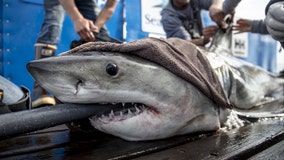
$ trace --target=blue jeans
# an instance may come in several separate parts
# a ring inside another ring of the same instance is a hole
[[[43,1],[44,5],[44,18],[39,35],[37,41],[37,43],[41,43],[54,45],[58,45],[61,35],[63,22],[65,17],[65,11],[63,7],[60,3],[59,0],[45,0]],[[87,19],[91,20],[95,22],[100,11],[99,7],[94,0],[75,0],[75,3],[81,14]],[[108,33],[105,27],[103,27],[100,31],[101,34],[104,34],[108,35]]]

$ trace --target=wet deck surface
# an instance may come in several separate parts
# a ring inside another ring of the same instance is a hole
[[[78,132],[70,132],[65,125],[57,126],[29,134],[7,139],[0,141],[0,159],[81,159],[132,159],[145,160],[170,159],[174,160],[193,159],[284,159],[284,120],[266,120],[264,121],[252,123],[238,129],[234,129],[227,132],[214,132],[203,134],[192,134],[170,138],[169,139],[143,142],[130,142],[99,132],[86,133]]]

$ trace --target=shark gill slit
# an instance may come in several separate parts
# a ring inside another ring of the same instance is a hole
[[[78,79],[77,83],[76,84],[76,88],[75,95],[77,95],[83,83],[83,80],[82,79]]]

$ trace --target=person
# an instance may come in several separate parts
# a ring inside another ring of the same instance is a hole
[[[270,0],[265,9],[265,12],[266,16],[264,20],[254,20],[244,19],[242,18],[236,21],[237,24],[234,26],[234,30],[237,30],[236,34],[246,32],[256,33],[263,34],[270,34],[275,40],[279,41],[282,47],[284,47],[284,20],[283,16],[284,14],[284,0]]]
[[[238,27],[234,26],[236,27],[234,28],[240,32],[250,32],[264,34],[270,34],[275,40],[279,41],[283,49],[284,47],[284,17],[283,19],[284,11],[284,0],[270,0],[266,6],[265,11],[265,15],[266,15],[264,20],[254,21],[243,19],[238,20],[237,23]],[[223,19],[225,15],[230,13],[232,14],[237,6],[241,0],[225,0],[222,9],[218,8],[220,7],[215,7],[210,10],[210,15],[212,19],[213,20],[218,24],[224,28]]]
[[[264,21],[265,20],[253,20],[241,18],[236,21],[236,25],[233,26],[233,31],[234,29],[236,31],[235,35],[236,34],[247,32],[262,34],[269,34],[269,31],[268,33],[266,25]]]
[[[172,37],[176,37],[187,40],[191,40],[194,44],[202,46],[209,42],[212,36],[217,30],[217,28],[212,26],[203,29],[201,16],[200,13],[202,8],[208,10],[212,3],[212,1],[204,0],[169,0],[169,3],[162,9],[161,16],[161,22],[167,38]]]
[[[272,0],[266,5],[265,12],[266,16],[264,20],[252,20],[246,19],[240,18],[242,19],[237,20],[237,24],[235,25],[233,29],[237,31],[236,34],[246,32],[256,33],[263,34],[270,34],[275,40],[279,41],[283,49],[284,47],[284,17],[283,19],[284,11],[284,0]],[[284,77],[284,69],[282,69],[279,73],[279,77]]]
[[[105,24],[110,18],[115,10],[117,4],[117,0],[107,0],[104,8],[101,10],[94,0],[43,0],[44,12],[44,18],[39,35],[34,46],[35,50],[35,59],[39,59],[54,56],[59,42],[62,30],[62,26],[65,14],[65,10],[73,22],[74,28],[78,35],[85,41],[93,41],[97,38],[95,34],[99,33],[100,35],[109,36],[108,32],[105,26]],[[55,105],[56,103],[54,97],[50,96],[39,84],[35,82],[33,87],[32,104],[32,108],[37,107],[45,105]]]

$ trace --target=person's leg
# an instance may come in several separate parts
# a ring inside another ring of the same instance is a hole
[[[41,30],[38,37],[35,46],[34,44],[35,52],[35,59],[39,59],[54,56],[57,48],[57,44],[59,43],[62,29],[62,25],[64,18],[65,12],[63,8],[58,0],[44,0],[44,19],[41,28]],[[44,105],[54,105],[55,101],[53,97],[49,96],[49,95],[39,84],[35,82],[34,84],[32,100],[32,107],[38,107]]]
[[[44,3],[43,8],[44,6],[44,17],[39,35],[37,39],[37,43],[41,43],[46,44],[58,46],[56,45],[59,43],[62,30],[62,27],[65,14],[65,11],[59,1],[60,0],[44,0],[43,3]]]

